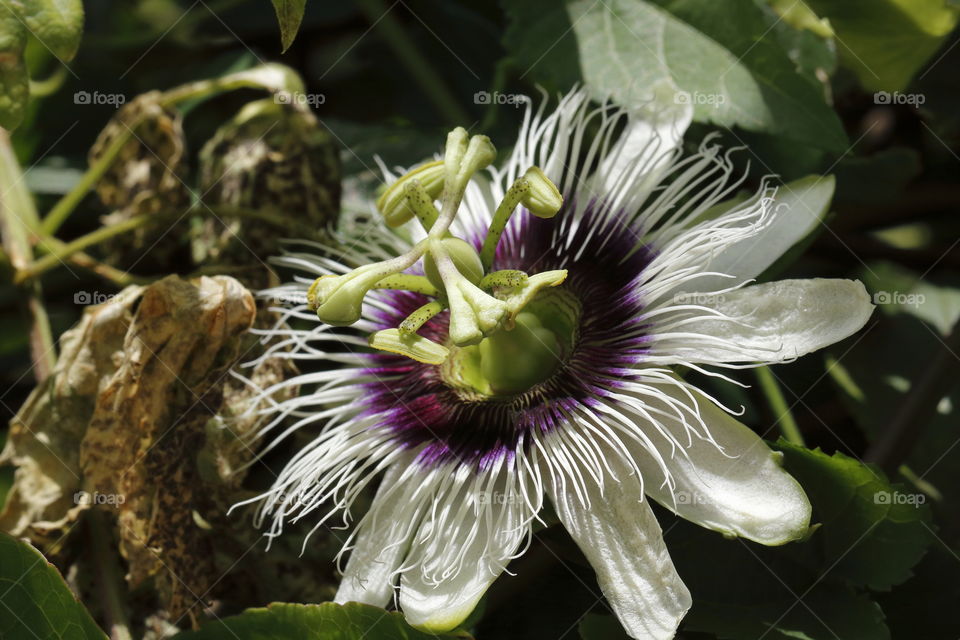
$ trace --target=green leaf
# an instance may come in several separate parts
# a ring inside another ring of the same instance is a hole
[[[829,91],[829,76],[836,70],[837,59],[835,42],[832,38],[832,32],[827,24],[819,22],[813,23],[809,21],[810,16],[816,18],[800,0],[776,0],[782,9],[788,13],[780,20],[773,10],[765,12],[771,29],[771,34],[790,59],[794,62],[797,71],[814,83],[822,85],[825,91]]]
[[[714,632],[722,640],[754,640],[758,638],[773,640],[887,640],[891,637],[880,607],[867,596],[855,593],[851,588],[830,584],[818,584],[809,591],[799,591],[794,598],[775,603],[755,604],[751,603],[733,604],[700,603],[696,601],[687,621],[688,629]]]
[[[265,608],[250,609],[239,615],[209,623],[197,631],[181,633],[173,640],[235,640],[239,637],[248,640],[423,640],[439,638],[469,640],[470,636],[463,632],[435,635],[419,631],[407,625],[401,614],[358,603],[350,603],[343,605],[328,603],[313,605],[274,603]]]
[[[292,44],[296,36],[302,21],[305,10],[306,0],[272,0],[273,5],[277,16],[281,34],[282,52],[286,52]]]
[[[870,90],[896,91],[906,87],[914,75],[940,47],[944,40],[954,28],[960,15],[960,6],[949,0],[807,0],[807,4],[820,16],[828,19],[836,35],[842,62],[856,73],[864,87]]]
[[[814,507],[814,521],[823,524],[810,541],[819,543],[824,556],[824,562],[833,572],[855,583],[884,591],[912,576],[910,569],[922,558],[933,538],[930,511],[925,495],[908,490],[901,485],[889,483],[881,471],[840,453],[830,456],[819,450],[811,450],[780,440],[776,446],[785,456],[785,469],[803,485]]]
[[[503,41],[520,65],[546,84],[562,89],[582,78],[597,99],[609,96],[629,107],[655,98],[654,87],[672,87],[675,102],[691,101],[696,121],[780,135],[814,146],[838,152],[845,150],[847,139],[837,116],[825,101],[821,87],[799,73],[774,38],[763,39],[770,27],[762,10],[751,3],[734,0],[716,0],[708,3],[682,0],[653,3],[636,0],[612,0],[600,3],[589,0],[506,0],[506,7],[512,21]]]
[[[789,24],[798,29],[808,30],[824,38],[830,37],[834,35],[828,21],[818,17],[812,9],[802,0],[770,0],[771,7],[782,17],[784,22]]]
[[[100,630],[82,604],[78,602],[55,568],[33,547],[4,533],[0,533],[0,638],[34,638],[68,640],[105,639],[106,635]]]
[[[884,640],[890,637],[879,608],[868,596],[859,594],[849,585],[843,584],[819,554],[813,541],[793,543],[778,547],[767,547],[739,539],[729,539],[668,514],[663,516],[658,510],[658,517],[665,532],[672,559],[692,594],[693,606],[683,622],[683,631],[703,631],[723,640],[798,640]]]
[[[960,607],[956,606],[960,598],[960,553],[942,544],[936,544],[915,569],[916,576],[887,594],[879,594],[878,599],[882,607],[891,631],[896,638],[932,638],[954,639],[960,626]],[[932,615],[917,615],[917,611],[930,611]]]
[[[830,209],[835,188],[835,178],[831,176],[820,176],[812,175],[793,181],[779,187],[775,201],[775,206],[787,205],[790,214],[788,220],[775,220],[774,225],[779,226],[768,240],[766,248],[752,247],[754,251],[766,251],[775,257],[761,275],[759,279],[765,281],[773,280],[789,266],[812,245],[816,238],[825,227],[824,220]]]
[[[19,2],[20,16],[32,34],[61,61],[69,61],[74,57],[79,47],[83,32],[84,14],[82,0],[25,0]]]
[[[29,76],[23,56],[27,38],[26,27],[19,17],[5,3],[0,10],[0,126],[10,130],[16,128],[22,120],[29,96]]]
[[[0,126],[12,130],[21,123],[30,97],[29,73],[24,57],[28,32],[63,62],[72,59],[79,47],[83,29],[83,11],[82,0],[24,0],[14,3],[4,1],[0,7]]]

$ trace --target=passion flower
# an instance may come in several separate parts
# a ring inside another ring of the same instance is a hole
[[[801,538],[808,532],[811,509],[805,493],[759,436],[678,373],[786,362],[847,337],[863,326],[873,309],[859,281],[816,279],[752,284],[753,279],[808,231],[802,196],[783,206],[767,183],[747,200],[729,200],[737,185],[729,158],[708,140],[693,156],[681,157],[678,144],[691,115],[590,106],[584,93],[572,93],[549,114],[528,112],[510,157],[496,169],[490,140],[458,130],[450,134],[443,159],[395,179],[380,202],[385,220],[323,256],[312,247],[279,260],[311,276],[268,293],[286,298],[309,289],[308,304],[286,310],[287,320],[314,320],[312,328],[267,331],[276,342],[270,356],[323,361],[328,367],[283,383],[313,391],[272,405],[264,432],[276,442],[303,427],[322,424],[322,432],[291,460],[262,501],[259,516],[272,522],[268,536],[279,535],[285,522],[314,516],[318,528],[340,511],[348,521],[355,496],[375,479],[381,479],[372,506],[353,529],[338,599],[386,606],[394,596],[410,624],[442,631],[460,625],[510,560],[521,554],[547,498],[596,571],[600,587],[628,633],[635,638],[672,638],[692,599],[674,568],[647,498],[702,526],[772,546]],[[265,398],[280,388],[262,389]]]

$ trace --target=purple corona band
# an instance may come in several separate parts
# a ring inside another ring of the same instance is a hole
[[[378,380],[367,384],[367,415],[380,420],[372,429],[389,429],[403,448],[422,449],[417,460],[424,465],[457,461],[485,468],[529,444],[531,432],[546,433],[568,422],[568,414],[589,406],[634,375],[633,369],[647,351],[647,339],[638,324],[643,305],[635,283],[654,254],[640,243],[636,231],[615,217],[597,215],[591,205],[578,220],[575,232],[564,228],[564,211],[550,220],[540,219],[521,211],[507,228],[498,247],[493,269],[518,269],[529,273],[568,268],[570,275],[561,287],[576,297],[582,307],[575,345],[555,375],[515,396],[479,397],[447,385],[438,366],[419,363],[403,356],[380,352],[370,354],[371,367],[366,371]],[[378,328],[395,327],[413,311],[429,300],[423,295],[401,291],[384,292],[388,310],[377,313]],[[443,345],[447,340],[448,313],[443,312],[424,325],[418,333]]]

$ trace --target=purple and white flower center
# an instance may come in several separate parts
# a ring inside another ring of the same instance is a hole
[[[421,363],[398,354],[371,353],[368,372],[378,380],[367,384],[368,414],[376,419],[376,429],[388,429],[401,447],[420,450],[418,461],[426,466],[455,460],[485,468],[529,445],[533,432],[546,433],[569,423],[571,414],[590,410],[602,397],[636,375],[635,367],[643,361],[649,345],[642,319],[644,301],[639,287],[644,269],[654,256],[651,250],[640,242],[636,231],[617,217],[599,216],[599,207],[589,206],[575,221],[562,214],[547,220],[525,215],[514,219],[499,242],[493,267],[530,272],[567,268],[569,276],[562,286],[541,292],[527,310],[546,332],[538,334],[547,341],[552,333],[557,344],[531,344],[531,348],[557,360],[544,370],[548,374],[524,389],[509,387],[507,393],[485,384],[472,347],[453,351],[453,356],[442,367]],[[389,291],[389,308],[376,319],[384,327],[393,327],[426,302],[424,295],[407,291]],[[451,345],[448,336],[449,315],[445,311],[429,320],[419,333],[437,343]],[[574,212],[572,202],[563,207]],[[472,238],[477,247],[483,238]]]

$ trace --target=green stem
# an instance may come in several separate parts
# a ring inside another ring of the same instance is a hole
[[[14,283],[20,283],[31,280],[62,263],[72,255],[108,239],[146,225],[157,218],[151,215],[142,215],[121,222],[108,227],[101,227],[94,231],[67,243],[53,243],[48,246],[48,254],[15,272]],[[45,240],[40,240],[41,245]]]
[[[188,212],[171,211],[158,214],[145,214],[131,218],[108,227],[102,227],[69,242],[65,243],[54,238],[40,238],[37,244],[44,250],[45,256],[17,270],[14,277],[14,282],[19,283],[34,279],[38,276],[61,264],[75,254],[111,238],[148,225],[172,221],[190,213]],[[239,217],[259,220],[285,228],[290,227],[290,220],[281,215],[268,211],[227,207],[223,208],[218,207],[208,209],[216,215],[224,217]],[[124,279],[121,271],[113,270],[110,274]]]
[[[463,110],[440,76],[427,59],[419,50],[412,38],[408,36],[399,22],[391,13],[392,7],[388,8],[382,0],[356,0],[358,5],[371,23],[377,27],[382,37],[393,50],[420,87],[433,102],[439,112],[452,124],[465,124],[473,121],[469,114]]]
[[[943,495],[934,485],[912,470],[913,469],[904,463],[897,469],[900,474],[925,494],[929,496],[934,500],[939,501],[943,501]]]
[[[64,65],[59,65],[48,77],[42,80],[30,80],[30,98],[36,99],[50,95],[57,91],[63,84],[67,76],[67,67]]]
[[[34,256],[30,240],[39,223],[37,212],[33,199],[26,187],[22,172],[14,154],[7,132],[0,128],[0,208],[0,225],[3,247],[15,272],[29,264]],[[42,291],[39,282],[32,282],[22,287],[28,312],[31,318],[29,341],[34,374],[37,381],[41,382],[52,373],[56,363],[56,351],[48,315],[42,301]]]
[[[133,123],[126,131],[122,131],[97,161],[90,166],[80,179],[50,210],[41,225],[41,230],[44,235],[53,235],[67,219],[79,203],[107,171],[132,135],[134,129],[146,118],[142,117]]]
[[[96,508],[88,510],[86,516],[90,544],[98,575],[97,584],[100,590],[106,624],[110,632],[110,640],[132,640],[124,600],[121,596],[124,582],[112,546],[112,537],[108,528],[103,521],[105,515]]]
[[[782,434],[787,441],[805,447],[804,439],[787,403],[774,374],[767,366],[762,366],[755,369],[756,376],[761,387],[775,416]]]
[[[113,267],[102,262],[83,252],[78,252],[68,257],[69,262],[89,271],[99,276],[121,288],[134,284],[147,284],[153,281],[153,278],[140,277],[130,273]],[[66,243],[54,238],[47,238],[44,245],[37,247],[38,252],[47,253],[51,246],[59,248],[65,247]]]

